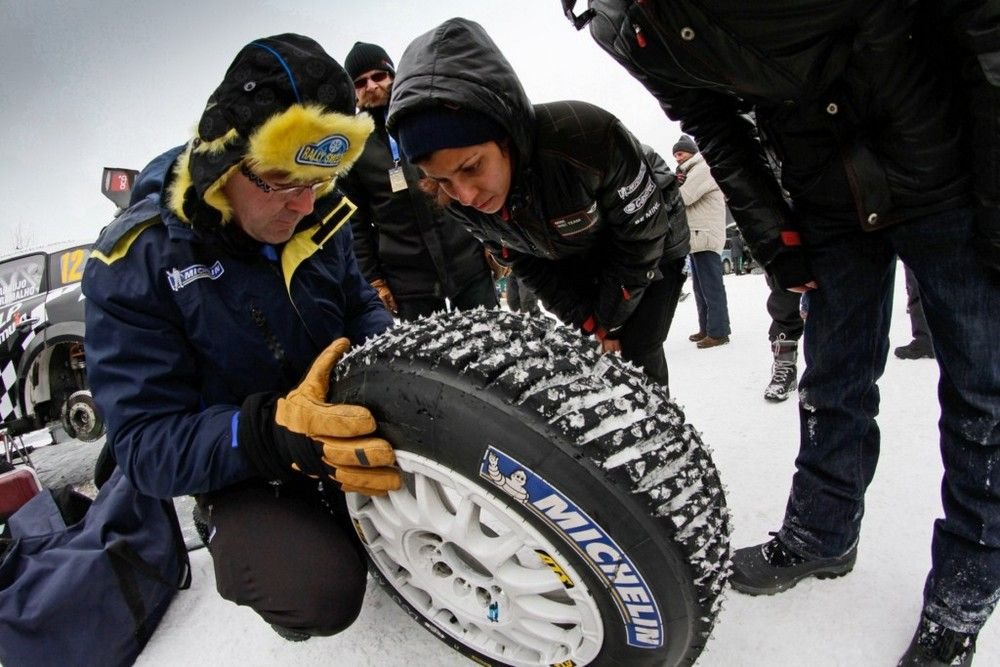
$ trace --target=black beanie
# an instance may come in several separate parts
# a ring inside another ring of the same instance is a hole
[[[694,140],[690,136],[682,135],[678,141],[674,145],[672,149],[672,154],[681,151],[687,152],[693,155],[698,153],[699,150]]]
[[[197,134],[179,159],[168,206],[183,219],[191,221],[207,213],[204,204],[220,213],[221,223],[228,220],[232,209],[220,189],[242,161],[261,171],[281,170],[292,180],[305,182],[329,179],[347,170],[361,153],[374,123],[365,116],[355,116],[355,96],[353,83],[343,68],[316,41],[298,34],[283,34],[255,40],[241,48],[218,87],[211,95],[197,127]]]
[[[485,114],[463,110],[452,110],[442,107],[431,107],[414,111],[400,116],[396,122],[396,131],[400,147],[409,162],[414,163],[440,149],[464,147],[502,139],[508,135],[497,122]]]
[[[360,42],[355,43],[345,60],[345,68],[352,81],[364,73],[371,70],[383,70],[395,76],[394,64],[384,49],[378,45]]]

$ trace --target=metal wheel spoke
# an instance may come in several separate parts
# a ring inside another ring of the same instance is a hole
[[[522,652],[530,651],[539,655],[535,660],[541,664],[551,664],[552,661],[544,660],[544,656],[552,651],[552,642],[538,635],[524,629],[523,624],[519,624],[507,627],[497,631],[497,633],[503,635],[506,643],[516,645],[517,651]]]
[[[466,495],[458,505],[454,521],[451,528],[444,536],[461,545],[484,565],[494,571],[525,547],[524,537],[510,530],[498,536],[491,530],[487,533],[482,520],[482,508],[477,499]]]
[[[581,617],[580,613],[573,604],[560,603],[540,596],[521,596],[511,601],[518,610],[517,618],[529,620],[542,621],[549,623],[577,624],[581,622]]]
[[[358,514],[373,525],[377,534],[389,540],[394,540],[398,538],[402,526],[397,515],[390,511],[391,507],[381,506],[373,502],[363,508]]]
[[[394,523],[400,524],[405,523],[412,524],[418,522],[420,518],[420,511],[415,497],[407,486],[384,496],[376,496],[372,498],[372,502],[378,510],[387,516],[391,516]]]
[[[454,520],[454,513],[442,498],[440,483],[424,475],[420,475],[415,478],[415,495],[420,518],[434,527],[437,531],[442,533],[446,532]]]
[[[545,593],[562,590],[564,585],[555,574],[547,568],[528,568],[509,560],[493,572],[498,583],[511,595],[525,595]]]

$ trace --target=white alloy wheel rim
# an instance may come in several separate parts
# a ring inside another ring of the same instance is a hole
[[[604,641],[601,617],[593,596],[554,544],[510,508],[515,500],[492,495],[460,474],[424,456],[396,450],[397,462],[406,475],[403,488],[380,498],[347,493],[348,505],[375,564],[394,589],[439,630],[492,659],[516,666],[567,664],[586,665],[597,656]],[[551,557],[556,566],[544,563],[538,550]],[[569,583],[557,574],[560,567]]]

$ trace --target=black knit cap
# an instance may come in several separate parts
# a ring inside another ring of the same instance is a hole
[[[501,141],[508,134],[499,124],[485,114],[464,110],[454,110],[443,107],[429,107],[401,115],[397,120],[396,132],[400,147],[409,162],[415,163],[441,149],[462,147],[476,145],[490,141]]]
[[[354,45],[345,60],[345,68],[352,81],[364,73],[371,70],[383,70],[395,76],[394,63],[383,48],[377,45],[358,41]]]
[[[330,110],[350,115],[354,114],[355,99],[352,81],[344,76],[344,70],[313,39],[297,34],[284,34],[256,40],[242,48],[228,69],[222,82],[211,96],[198,126],[198,136],[205,141],[210,141],[235,128],[241,136],[247,137],[267,119],[295,104],[317,103]]]
[[[698,153],[699,150],[694,140],[689,135],[682,135],[672,148],[672,153],[675,153],[679,151],[683,151],[693,155]]]

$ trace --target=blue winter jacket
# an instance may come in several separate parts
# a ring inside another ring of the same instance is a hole
[[[232,224],[212,233],[196,229],[175,217],[161,202],[158,189],[142,182],[136,186],[150,192],[102,230],[84,272],[83,291],[87,299],[85,348],[89,383],[108,428],[108,438],[118,463],[138,489],[153,496],[168,497],[216,490],[254,475],[235,438],[239,407],[246,396],[259,392],[286,392],[299,382],[315,357],[333,340],[346,335],[355,345],[391,326],[392,319],[358,269],[352,249],[351,225],[345,223],[352,206],[336,192],[317,201],[316,210],[302,221],[294,237],[281,247],[265,246],[240,233]],[[163,180],[163,171],[147,169],[143,177]]]

